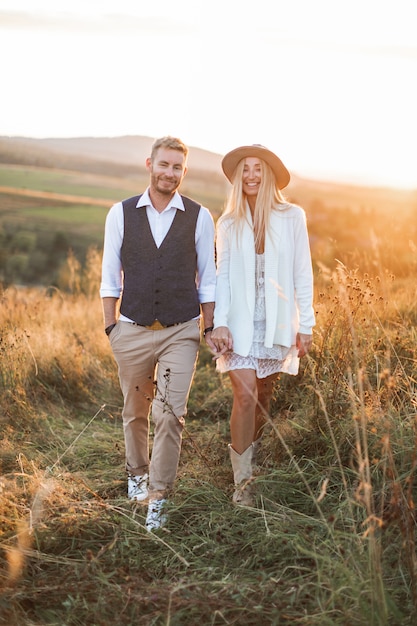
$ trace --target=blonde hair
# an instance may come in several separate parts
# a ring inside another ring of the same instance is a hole
[[[187,146],[178,138],[170,136],[165,136],[155,140],[152,146],[151,151],[151,160],[153,161],[159,148],[164,148],[177,150],[183,154],[186,161],[187,159],[189,150]]]
[[[256,200],[252,226],[254,231],[255,249],[261,251],[264,247],[265,235],[269,228],[271,214],[279,205],[288,204],[277,184],[274,173],[269,165],[260,158],[261,172],[261,181]],[[238,164],[233,176],[233,187],[227,198],[225,209],[223,214],[219,219],[221,220],[227,217],[232,218],[236,229],[236,234],[238,238],[243,228],[244,221],[248,221],[247,204],[247,199],[243,191],[243,184],[242,180],[245,163],[245,159],[242,159]]]

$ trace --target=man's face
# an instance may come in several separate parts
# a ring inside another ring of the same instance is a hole
[[[171,196],[179,187],[187,171],[185,157],[182,152],[174,149],[160,147],[152,161],[149,157],[146,161],[147,168],[150,173],[150,186],[152,191],[162,194]]]

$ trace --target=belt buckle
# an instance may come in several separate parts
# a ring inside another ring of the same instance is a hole
[[[159,320],[155,320],[152,324],[153,325],[146,326],[147,329],[152,330],[160,330],[166,328],[164,325],[163,326]]]

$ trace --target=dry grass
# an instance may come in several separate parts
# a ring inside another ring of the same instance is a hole
[[[102,326],[100,303],[96,292],[98,259],[93,252],[85,272],[69,258],[66,279],[73,293],[8,288],[3,294],[0,312],[1,469],[0,490],[0,623],[22,625],[95,625],[296,624],[313,626],[408,625],[415,623],[417,604],[417,568],[415,547],[416,391],[416,290],[414,276],[398,281],[387,272],[368,277],[340,265],[334,272],[322,266],[316,276],[317,325],[314,349],[296,378],[282,376],[277,388],[260,458],[260,474],[256,477],[257,506],[248,510],[231,505],[232,473],[227,455],[228,429],[231,395],[227,379],[220,379],[203,345],[191,396],[178,480],[169,507],[169,522],[165,530],[151,535],[144,530],[144,509],[125,498],[124,457],[120,414],[122,404],[114,362]]]

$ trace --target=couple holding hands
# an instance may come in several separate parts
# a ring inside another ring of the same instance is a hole
[[[188,148],[180,139],[168,136],[155,141],[145,164],[150,176],[149,186],[143,193],[113,205],[106,218],[100,294],[103,304],[104,324],[117,366],[124,403],[122,411],[129,499],[149,503],[145,527],[150,531],[160,529],[167,521],[165,504],[176,477],[188,397],[195,370],[202,328],[205,340],[212,352],[218,372],[229,374],[233,392],[229,449],[234,478],[233,502],[250,507],[253,503],[252,469],[271,401],[274,384],[279,373],[298,374],[299,359],[310,350],[314,323],[312,265],[305,214],[302,208],[286,201],[281,190],[289,184],[290,174],[277,155],[260,145],[238,147],[225,155],[222,161],[223,172],[232,185],[224,211],[215,225],[209,210],[178,192],[187,170]],[[154,431],[152,451],[149,459],[149,417],[151,413]]]

